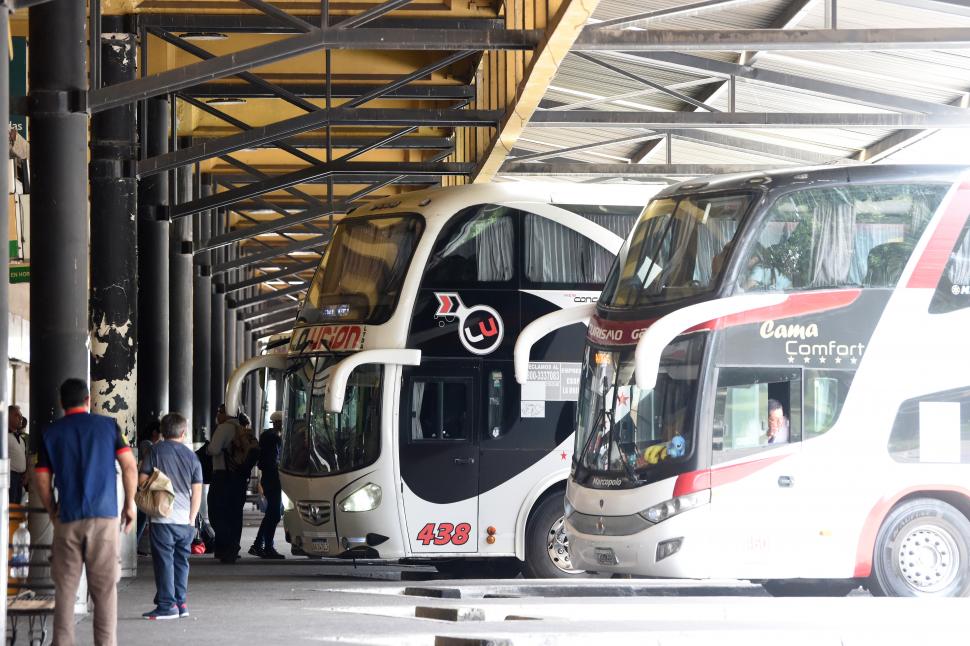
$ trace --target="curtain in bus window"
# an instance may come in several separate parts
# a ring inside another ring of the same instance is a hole
[[[694,274],[694,279],[702,284],[710,284],[714,271],[719,270],[720,266],[715,267],[715,259],[725,247],[728,241],[732,240],[738,228],[738,220],[723,218],[709,218],[705,225],[699,228],[697,240],[697,263]]]
[[[809,287],[827,287],[840,286],[849,283],[849,274],[853,258],[856,211],[854,205],[844,201],[831,200],[819,203],[814,210],[813,217],[814,222],[812,256]]]
[[[513,223],[511,217],[503,217],[493,221],[479,233],[476,238],[478,266],[478,280],[492,282],[511,280],[513,261],[512,257],[513,237]]]
[[[424,438],[424,434],[420,414],[423,409],[423,404],[426,382],[416,381],[412,385],[411,418],[411,440],[419,440]]]

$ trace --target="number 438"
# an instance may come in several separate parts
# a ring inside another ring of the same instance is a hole
[[[427,523],[420,531],[417,535],[416,539],[424,545],[434,544],[435,545],[445,545],[450,543],[454,545],[464,545],[468,541],[471,529],[470,523],[461,523],[456,526],[450,523]]]

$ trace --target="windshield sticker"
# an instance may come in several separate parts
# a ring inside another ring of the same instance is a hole
[[[434,293],[438,301],[438,307],[434,315],[440,326],[457,319],[461,344],[471,353],[477,355],[488,355],[499,347],[504,336],[504,325],[501,317],[496,310],[489,306],[481,305],[466,307],[457,293],[439,293]]]
[[[520,418],[545,418],[545,401],[532,401],[522,400],[520,403]]]
[[[323,325],[303,328],[295,333],[292,345],[301,354],[306,353],[330,351],[337,352],[351,352],[363,349],[366,330],[366,326],[358,325]]]

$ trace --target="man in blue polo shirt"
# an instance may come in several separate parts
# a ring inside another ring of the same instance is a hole
[[[79,379],[68,379],[60,386],[60,399],[65,415],[44,429],[34,472],[35,490],[54,523],[54,532],[51,557],[51,573],[55,588],[54,643],[60,646],[74,646],[74,606],[82,568],[86,569],[89,593],[94,603],[94,642],[100,646],[116,646],[117,582],[119,578],[119,513],[117,499],[115,461],[121,466],[125,501],[120,520],[125,532],[131,532],[136,518],[134,499],[137,476],[135,459],[114,418],[88,413],[90,401],[86,383]],[[58,495],[55,503],[52,494],[52,479]]]

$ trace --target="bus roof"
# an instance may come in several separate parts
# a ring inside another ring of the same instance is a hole
[[[453,213],[469,206],[490,203],[499,204],[513,202],[517,203],[586,204],[645,206],[658,190],[658,185],[598,185],[594,188],[587,185],[525,182],[511,183],[478,184],[430,189],[408,193],[370,202],[352,210],[348,215],[354,217],[391,213],[432,211]]]
[[[878,165],[860,164],[804,167],[785,167],[773,170],[701,177],[675,184],[658,192],[655,197],[660,198],[678,195],[725,190],[736,190],[768,185],[774,190],[808,186],[818,183],[833,183],[917,181],[954,182],[969,167],[950,165]]]

